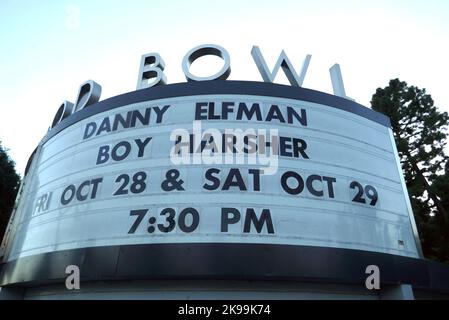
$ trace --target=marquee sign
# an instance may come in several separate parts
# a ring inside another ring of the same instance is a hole
[[[100,90],[94,82],[82,86],[76,104],[65,103],[59,110],[52,127],[41,143],[34,157],[13,221],[7,244],[6,261],[57,251],[117,245],[208,243],[265,244],[327,247],[364,250],[419,258],[415,226],[388,118],[347,99],[299,87],[305,74],[292,73],[286,55],[276,66],[290,72],[293,86],[241,81],[222,81],[229,73],[228,63],[212,79],[196,79],[190,74],[191,83],[154,86],[98,102]],[[156,54],[142,58],[138,87],[151,77],[158,85],[165,82],[162,72],[164,63]],[[229,60],[220,48],[195,49],[187,55],[185,66],[203,53],[220,55]],[[263,71],[270,83],[274,78],[267,73]],[[262,57],[255,48],[255,57]]]

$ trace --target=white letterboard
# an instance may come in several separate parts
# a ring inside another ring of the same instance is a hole
[[[284,98],[228,94],[213,94],[162,99],[126,105],[93,115],[69,126],[44,143],[37,157],[29,188],[21,198],[21,220],[17,222],[13,241],[8,260],[31,255],[62,250],[99,246],[162,243],[244,243],[300,245],[356,249],[419,257],[407,195],[398,164],[390,128],[354,113],[320,104]],[[173,131],[180,128],[192,132],[194,120],[201,121],[201,129],[215,129],[223,133],[227,129],[277,130],[279,136],[288,138],[285,153],[277,158],[276,172],[272,174],[253,173],[263,165],[247,163],[194,163],[174,164],[169,155],[176,142],[169,139]],[[133,127],[118,123],[113,129],[113,122],[118,114],[125,118],[129,111],[143,114],[150,109],[150,123],[143,123],[137,118]],[[237,116],[240,103],[249,107],[256,104],[260,107],[261,119]],[[293,140],[306,142],[305,155],[294,157],[290,144]],[[162,186],[169,175],[178,172],[175,184],[182,180],[177,189],[165,190]],[[306,117],[306,123],[300,123],[297,118],[287,119],[287,108]],[[223,102],[233,104],[225,119],[222,115]],[[136,140],[141,142],[151,137],[140,154]],[[273,105],[277,106],[282,118],[277,114],[267,117]],[[156,109],[161,110],[165,106],[169,106],[158,120]],[[203,105],[202,119],[198,119],[198,104]],[[210,114],[206,103],[215,105]],[[116,147],[116,160],[112,156],[112,150]]]

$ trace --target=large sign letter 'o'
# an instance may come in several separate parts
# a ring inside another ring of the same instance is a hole
[[[226,80],[229,76],[231,71],[230,64],[230,56],[228,52],[222,47],[217,45],[209,44],[201,45],[196,47],[191,50],[184,56],[182,64],[183,71],[188,81],[195,81],[220,80]],[[219,57],[224,60],[224,64],[221,70],[215,74],[211,76],[205,77],[200,77],[193,75],[190,71],[190,67],[193,62],[197,59],[206,55],[214,55]]]

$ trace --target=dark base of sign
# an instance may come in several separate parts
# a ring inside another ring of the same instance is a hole
[[[0,286],[12,285],[19,286],[32,286],[55,283],[64,283],[67,276],[65,272],[68,265],[76,265],[80,268],[81,281],[126,280],[177,280],[273,280],[308,281],[324,283],[341,283],[365,286],[367,265],[375,265],[380,268],[380,284],[409,284],[418,289],[449,293],[449,266],[425,260],[367,251],[322,247],[261,244],[194,243],[192,244],[154,244],[95,247],[52,252],[23,258],[1,265]]]

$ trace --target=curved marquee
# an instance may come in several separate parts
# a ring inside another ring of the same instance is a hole
[[[331,259],[333,252],[368,252],[372,255],[418,258],[420,253],[416,240],[416,229],[387,117],[346,99],[311,90],[265,83],[234,81],[204,81],[160,86],[120,95],[95,104],[68,117],[50,131],[41,142],[33,157],[8,239],[4,260],[3,283],[15,282],[12,270],[20,270],[21,261],[34,261],[40,270],[45,270],[43,257],[75,257],[77,252],[101,251],[100,256],[116,255],[123,248],[155,248],[157,257],[170,256],[170,263],[177,264],[177,256],[159,251],[186,248],[194,254],[197,247],[200,259],[207,259],[207,253],[222,247],[224,255],[256,248],[267,248],[280,254],[278,250],[320,250]],[[246,156],[236,155],[230,161],[200,157],[205,150],[214,155],[237,147],[226,131],[236,129],[253,134],[246,137],[246,149],[258,150],[253,163]],[[197,273],[213,275],[215,270],[224,275],[221,267],[209,259]],[[209,130],[216,136],[193,136],[200,125],[202,132]],[[262,151],[272,156],[261,157]],[[173,156],[186,155],[182,160]]]

